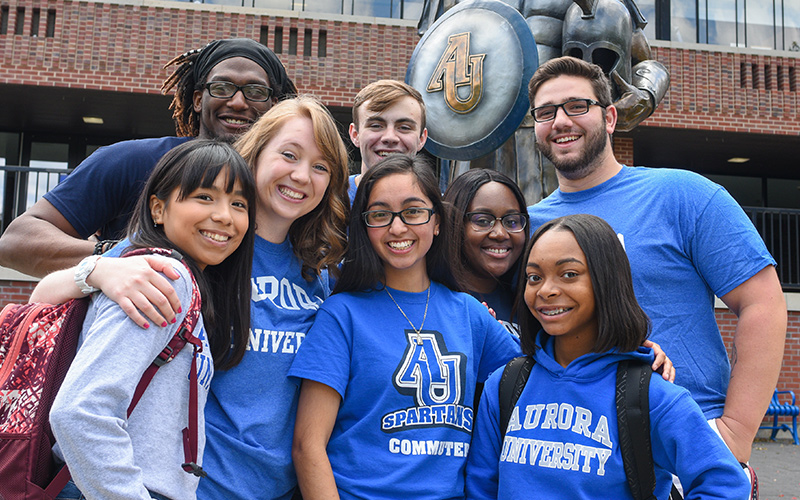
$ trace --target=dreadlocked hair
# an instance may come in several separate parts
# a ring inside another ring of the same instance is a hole
[[[173,111],[173,118],[175,122],[177,135],[183,137],[195,137],[199,135],[199,115],[194,111],[193,102],[194,91],[198,82],[195,81],[195,74],[192,67],[204,47],[199,49],[193,49],[176,57],[165,64],[164,70],[173,65],[176,66],[173,72],[163,83],[161,89],[163,95],[174,89],[175,93],[169,108]]]

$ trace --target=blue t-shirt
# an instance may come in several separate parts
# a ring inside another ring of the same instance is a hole
[[[358,186],[356,185],[355,178],[360,174],[354,174],[349,176],[348,180],[349,180],[348,194],[350,202],[351,208],[354,201]]]
[[[721,417],[729,381],[730,366],[726,350],[717,326],[714,310],[714,295],[722,297],[766,267],[775,264],[758,233],[741,208],[723,188],[697,174],[683,170],[623,167],[612,179],[590,189],[566,193],[559,190],[529,209],[531,231],[535,231],[543,223],[560,216],[583,213],[592,214],[605,219],[618,234],[630,260],[636,297],[652,322],[652,340],[659,343],[676,366],[676,383],[688,389],[709,419]]]
[[[514,338],[470,295],[454,292],[435,282],[431,286],[427,316],[420,334],[416,333],[385,290],[334,295],[324,303],[289,373],[291,377],[313,380],[330,386],[341,395],[342,401],[328,445],[327,450],[341,499],[458,499],[464,496],[464,469],[469,448],[473,422],[473,404],[476,383],[483,382],[490,372],[521,352]],[[421,325],[427,301],[427,292],[414,293],[390,289],[404,313]]]
[[[554,358],[552,337],[540,331],[534,364],[527,383],[512,411],[505,437],[501,442],[499,418],[499,388],[503,370],[497,370],[486,382],[479,407],[467,469],[467,498],[477,500],[504,498],[529,498],[534,491],[536,498],[605,499],[625,500],[634,498],[629,488],[620,450],[615,395],[617,365],[624,359],[636,359],[651,364],[653,357],[652,350],[642,347],[631,353],[589,353],[579,357],[563,368]],[[749,483],[739,464],[722,440],[708,424],[702,412],[687,390],[653,375],[649,386],[650,432],[656,481],[655,497],[667,499],[672,485],[672,472],[678,476],[685,487],[686,498],[745,499],[749,490]]]
[[[198,500],[290,499],[297,483],[291,458],[291,449],[299,388],[286,378],[290,366],[314,319],[323,300],[330,292],[325,276],[307,282],[301,275],[301,266],[288,240],[281,244],[274,244],[256,236],[252,276],[251,328],[248,348],[241,363],[231,369],[217,372],[212,384],[206,407],[206,433],[207,439],[204,468],[209,476],[199,481]]]
[[[124,237],[127,225],[140,194],[155,165],[167,151],[191,139],[187,137],[162,137],[121,142],[100,148],[88,157],[69,175],[43,197],[53,205],[73,227],[81,238],[87,238],[99,230],[101,239],[120,239]]]

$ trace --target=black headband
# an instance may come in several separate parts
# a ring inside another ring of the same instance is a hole
[[[293,94],[297,92],[293,83],[288,77],[284,67],[275,54],[269,48],[251,39],[243,38],[214,40],[203,48],[197,58],[194,69],[196,82],[204,82],[209,72],[219,63],[224,60],[235,57],[243,57],[251,60],[263,68],[268,76],[270,85],[273,89],[275,97],[281,99],[286,93]]]

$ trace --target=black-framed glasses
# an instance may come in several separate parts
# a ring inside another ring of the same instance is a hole
[[[497,220],[501,221],[502,226],[509,232],[514,233],[524,230],[527,224],[528,218],[527,214],[521,213],[510,213],[500,217],[495,217],[494,214],[483,212],[468,212],[466,216],[475,232],[487,232],[492,230]]]
[[[367,226],[373,228],[385,227],[391,225],[395,217],[399,216],[403,223],[407,225],[421,225],[429,222],[434,212],[432,208],[413,207],[396,212],[385,210],[375,210],[363,212],[362,217]]]
[[[237,92],[241,90],[243,95],[247,100],[257,102],[264,102],[270,99],[273,89],[267,86],[258,84],[248,84],[241,86],[235,84],[231,82],[222,81],[206,82],[205,87],[211,96],[216,98],[227,99],[232,98]]]
[[[536,122],[545,122],[554,120],[559,108],[563,109],[567,116],[577,116],[587,114],[591,105],[596,105],[604,108],[607,107],[592,99],[584,99],[571,99],[559,104],[551,104],[538,107],[531,109],[531,114]]]

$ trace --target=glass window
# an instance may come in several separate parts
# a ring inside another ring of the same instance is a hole
[[[767,179],[767,199],[769,207],[780,208],[800,209],[800,180],[794,179]]]
[[[104,145],[96,145],[90,144],[86,146],[86,147],[84,159],[92,154],[100,148]]]
[[[783,49],[791,51],[800,51],[800,2],[796,1],[786,0],[783,3]]]
[[[644,30],[644,33],[648,40],[656,40],[656,23],[655,4],[656,0],[642,0],[637,2],[637,4],[642,14],[647,21],[647,24]]]
[[[242,0],[203,0],[203,3],[212,4],[224,5],[235,6],[251,6],[250,0],[245,0],[244,4]]]
[[[775,27],[774,6],[772,2],[756,1],[751,0],[746,2],[746,24],[747,46],[751,48],[771,49],[775,49]]]
[[[246,5],[251,5],[257,8],[273,9],[286,10],[292,10],[294,4],[293,0],[244,0]],[[211,0],[206,0],[204,1],[208,2]]]
[[[424,0],[394,0],[391,2],[392,8],[392,17],[397,19],[418,20],[421,16]]]
[[[707,43],[711,44],[735,47],[737,43],[736,36],[736,4],[730,0],[708,0],[707,5]]]
[[[351,0],[352,10],[351,14],[361,16],[392,18],[392,0]],[[344,7],[347,11],[347,6]]]
[[[307,12],[328,13],[341,14],[343,11],[344,0],[305,0],[302,2],[303,6],[303,10]]]
[[[677,42],[682,42],[695,43],[698,41],[697,34],[697,0],[674,0],[670,3],[671,13],[671,40]]]
[[[762,179],[754,177],[735,176],[729,175],[710,175],[702,174],[712,181],[722,185],[741,206],[759,207],[765,205],[761,196],[762,190]]]
[[[60,143],[31,142],[31,156],[29,164],[32,171],[28,173],[27,207],[31,206],[45,193],[54,187],[66,173],[68,166],[68,157],[69,145]],[[37,169],[52,169],[63,170],[60,172],[34,171]]]
[[[736,14],[737,24],[736,22],[737,30],[737,39],[740,46],[746,46],[746,32],[745,13],[745,9],[744,4],[745,0],[736,0],[737,10]]]
[[[4,165],[18,165],[19,161],[19,142],[20,138],[18,133],[0,132],[0,162]]]

